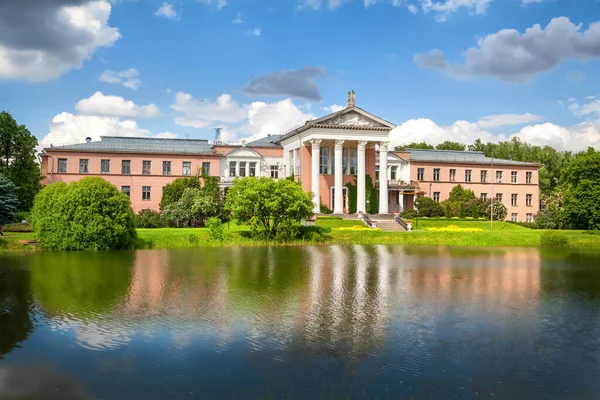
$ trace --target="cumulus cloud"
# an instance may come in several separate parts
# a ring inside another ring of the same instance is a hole
[[[75,106],[76,110],[83,114],[99,116],[110,116],[130,118],[141,118],[154,117],[159,114],[159,108],[154,104],[150,104],[142,106],[138,106],[133,101],[127,100],[122,97],[117,96],[105,95],[102,92],[98,91],[90,97],[79,101]]]
[[[334,104],[332,104],[332,105],[324,107],[323,106],[323,110],[330,113],[334,113],[338,111],[340,111],[345,108],[345,106]]]
[[[247,111],[247,106],[241,106],[228,94],[223,94],[217,98],[215,102],[205,99],[195,99],[191,94],[183,92],[177,92],[175,98],[175,103],[170,107],[178,113],[175,119],[175,123],[180,126],[186,126],[200,128],[209,126],[214,122],[218,122],[233,123],[238,122],[245,118]]]
[[[245,93],[251,95],[284,96],[289,96],[298,98],[302,98],[313,101],[320,101],[321,97],[319,88],[315,79],[325,76],[325,67],[318,67],[306,66],[299,70],[282,70],[264,75],[253,79],[241,90]]]
[[[107,25],[111,10],[111,4],[106,0],[29,0],[27,1],[0,1],[0,79],[18,79],[40,81],[53,79],[74,68],[80,68],[85,60],[89,59],[97,48],[111,46],[120,36],[118,29]]]
[[[480,128],[485,129],[512,125],[523,124],[540,121],[544,119],[544,117],[539,115],[535,115],[528,113],[523,114],[501,114],[486,116],[481,118],[477,123]]]
[[[253,140],[267,136],[269,134],[281,134],[309,120],[316,118],[313,114],[303,112],[290,98],[272,103],[256,102],[251,103],[248,108],[247,119],[247,123],[236,131],[251,135],[250,139]]]
[[[572,112],[575,115],[579,117],[589,116],[593,118],[600,118],[600,100],[596,99],[592,96],[589,96],[585,98],[592,101],[581,105],[575,102],[569,105],[568,110]]]
[[[484,14],[487,10],[492,0],[446,0],[442,1],[424,0],[420,0],[421,10],[425,13],[434,13],[438,21],[446,21],[451,14],[456,12],[462,8],[466,9],[475,14]]]
[[[573,60],[582,62],[594,58],[600,57],[600,22],[591,23],[586,31],[582,31],[582,25],[575,25],[567,17],[560,17],[551,20],[544,30],[538,23],[527,29],[523,34],[513,29],[505,29],[479,39],[477,46],[467,49],[464,55],[466,61],[462,64],[451,64],[446,58],[441,50],[435,49],[425,54],[416,54],[414,59],[420,66],[438,70],[456,78],[471,78],[481,76],[490,76],[503,81],[514,82],[521,82],[530,80],[536,75],[550,70],[567,61]]]
[[[351,1],[349,0],[303,0],[300,4],[299,9],[306,8],[315,10],[319,10],[323,7],[330,9],[336,9],[340,7],[344,2]],[[369,7],[367,3],[374,3],[374,0],[365,0],[365,7]]]
[[[219,10],[220,10],[228,4],[229,3],[225,0],[196,0],[207,5],[212,6],[213,6]]]
[[[131,89],[136,90],[141,86],[140,73],[134,68],[129,68],[129,69],[117,72],[110,70],[105,70],[99,78],[100,81],[113,84],[120,84],[126,87]]]
[[[155,15],[164,17],[168,19],[175,20],[179,19],[179,17],[172,3],[165,1],[158,9],[155,13]]]

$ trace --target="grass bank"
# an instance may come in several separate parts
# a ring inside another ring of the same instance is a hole
[[[505,222],[494,222],[493,231],[489,221],[459,220],[451,219],[418,219],[418,230],[411,232],[386,232],[376,229],[369,229],[359,220],[344,220],[332,217],[326,217],[317,219],[317,225],[332,228],[328,244],[387,244],[445,246],[498,247],[535,247],[540,245],[540,240],[543,230],[534,230]],[[185,248],[215,246],[258,246],[270,244],[265,242],[256,242],[243,234],[249,231],[248,227],[230,223],[226,229],[228,239],[223,243],[216,243],[209,241],[208,229],[200,228],[137,229],[138,236],[137,249],[159,248]],[[566,235],[572,248],[600,248],[600,234],[583,231],[560,231]],[[22,252],[31,251],[31,247],[19,244],[19,240],[34,240],[34,233],[7,233],[0,240],[0,252]],[[481,230],[473,232],[449,231],[430,231],[429,228],[446,228],[453,225],[459,228],[475,228]],[[298,241],[286,245],[306,245],[315,243]],[[416,221],[412,224],[417,226]]]

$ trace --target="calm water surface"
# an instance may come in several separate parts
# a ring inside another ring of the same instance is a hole
[[[546,253],[536,249],[512,250],[478,250],[411,248],[396,246],[331,246],[327,247],[158,250],[106,253],[40,253],[18,257],[0,257],[0,399],[249,399],[253,398],[500,399],[600,399],[600,253]]]

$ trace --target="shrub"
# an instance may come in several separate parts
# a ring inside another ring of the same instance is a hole
[[[416,199],[415,205],[418,211],[420,216],[429,217],[436,217],[444,215],[444,211],[440,203],[430,198],[426,197],[421,197]]]
[[[155,211],[147,209],[148,210],[141,210],[135,217],[135,226],[138,228],[163,228],[168,226],[167,221],[160,212]]]
[[[474,219],[478,219],[479,217],[479,208],[477,205],[473,204],[472,206],[471,204],[471,217]]]
[[[223,224],[220,219],[215,217],[210,217],[207,221],[205,226],[209,229],[209,239],[212,241],[222,242],[225,238],[225,228]]]
[[[400,214],[401,218],[406,219],[413,219],[417,217],[419,215],[417,211],[412,209],[404,209]]]
[[[459,218],[464,219],[466,217],[465,208],[464,202],[461,201],[460,203],[459,210]]]
[[[130,248],[135,244],[136,238],[134,223],[134,215],[130,205],[130,198],[101,177],[89,177],[67,185],[61,182],[49,185],[36,195],[32,212],[32,226],[37,236],[40,247],[56,250],[104,250]]]
[[[165,219],[178,227],[185,226],[192,226],[190,227],[203,226],[208,218],[219,215],[218,204],[211,194],[207,194],[203,190],[194,188],[186,188],[178,201],[168,205],[164,210],[163,214]]]
[[[161,200],[159,206],[160,210],[164,210],[168,205],[178,202],[182,196],[184,191],[189,188],[196,189],[200,189],[200,183],[196,177],[191,177],[187,178],[178,178],[174,180],[168,184],[163,188]]]
[[[16,213],[16,218],[17,222],[20,222],[24,220],[28,223],[30,222],[30,212],[26,211],[20,211]]]
[[[19,222],[5,225],[2,227],[2,231],[7,232],[33,232],[33,230],[30,224],[28,223],[24,223]]]
[[[569,246],[569,242],[568,238],[565,234],[561,232],[553,231],[548,230],[543,232],[540,237],[540,242],[541,246],[546,247],[563,248]]]
[[[500,221],[504,220],[506,218],[507,212],[506,206],[502,203],[494,199],[493,202],[493,220]],[[488,218],[490,217],[491,209],[490,209],[492,202],[488,200],[485,205],[483,214]]]
[[[197,246],[199,242],[199,238],[195,233],[194,235],[193,233],[188,235],[188,240],[191,245]]]
[[[444,205],[444,209],[445,217],[448,218],[452,218],[453,214],[451,205],[450,201],[446,201]]]
[[[320,206],[320,213],[323,214],[331,214],[334,212],[328,208],[328,207],[321,203]]]

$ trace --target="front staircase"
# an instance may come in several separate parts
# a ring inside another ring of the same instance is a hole
[[[375,215],[368,215],[364,222],[369,226],[368,220],[372,221],[376,226],[378,228],[384,231],[393,232],[403,232],[407,229],[397,221],[396,221],[392,215],[386,214],[379,214]]]

